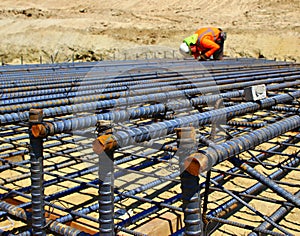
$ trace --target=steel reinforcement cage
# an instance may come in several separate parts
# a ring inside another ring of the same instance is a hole
[[[296,63],[241,58],[202,62],[192,60],[156,59],[146,60],[106,61],[87,63],[53,64],[7,66],[0,67],[1,98],[0,115],[1,130],[0,145],[0,235],[213,235],[300,235],[299,161],[300,139],[299,129],[300,65]],[[266,95],[256,90],[257,86],[264,86]],[[254,91],[249,98],[249,90]]]

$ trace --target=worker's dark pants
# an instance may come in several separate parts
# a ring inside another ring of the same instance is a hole
[[[220,47],[213,55],[213,59],[216,60],[222,60],[223,58],[224,43],[224,41],[217,44],[221,46]]]

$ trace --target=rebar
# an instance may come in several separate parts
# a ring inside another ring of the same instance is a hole
[[[299,170],[299,117],[300,77],[299,64],[295,63],[250,59],[227,59],[223,61],[202,63],[192,60],[156,60],[104,61],[97,63],[84,63],[7,66],[0,68],[0,163],[0,209],[1,226],[13,218],[17,224],[12,229],[0,227],[0,235],[44,235],[49,232],[59,235],[117,235],[119,231],[132,235],[147,235],[142,226],[151,222],[154,217],[158,218],[168,210],[178,214],[177,228],[171,228],[171,219],[166,235],[200,235],[206,231],[227,234],[228,229],[240,230],[242,234],[258,234],[281,235],[278,230],[286,234],[298,234],[299,230],[288,227],[283,222],[299,209],[297,174]],[[256,101],[245,101],[244,87],[265,84],[267,97]],[[211,169],[211,178],[206,180],[210,183],[205,202],[203,201],[205,182],[200,182],[199,170],[203,171]],[[270,204],[275,211],[267,214],[259,205],[254,207],[251,201],[260,201],[263,205]],[[30,118],[32,108],[42,110],[44,120]],[[250,219],[246,225],[240,222],[242,212],[247,212],[247,217],[260,217],[260,221]],[[208,223],[203,230],[201,212],[206,208]],[[193,173],[193,161],[188,165],[191,158],[195,158],[198,169]],[[121,209],[128,213],[120,218],[114,216]],[[232,183],[236,184],[239,188],[232,187]],[[202,201],[208,204],[201,206]]]
[[[38,137],[38,138],[34,137],[32,128],[31,126],[29,131],[30,135],[30,145],[32,150],[30,154],[31,160],[31,183],[32,205],[32,229],[34,235],[46,235],[45,227],[44,196],[44,189],[43,182],[44,178],[43,171],[43,138]],[[42,110],[32,110],[30,114],[29,120],[32,124],[42,122],[43,117]]]
[[[300,125],[300,116],[293,116],[283,120],[270,125],[264,128],[259,129],[252,132],[243,136],[236,138],[218,145],[216,145],[209,147],[201,153],[197,153],[193,154],[188,158],[187,162],[191,162],[193,161],[197,162],[200,168],[193,170],[193,165],[190,170],[194,173],[203,172],[210,169],[215,165],[225,160],[255,147],[262,143],[272,139],[288,131],[298,128]]]

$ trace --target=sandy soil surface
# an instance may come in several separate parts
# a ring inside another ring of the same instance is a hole
[[[123,59],[126,52],[127,57],[148,52],[176,51],[175,56],[180,56],[177,52],[183,38],[190,35],[198,28],[204,26],[214,26],[223,28],[229,35],[225,45],[225,54],[230,57],[264,57],[268,59],[295,61],[300,62],[300,7],[299,0],[236,0],[210,1],[194,0],[188,1],[168,0],[122,0],[110,1],[106,0],[98,1],[90,0],[82,1],[50,0],[38,1],[2,0],[0,4],[0,31],[1,35],[0,54],[0,59],[3,63],[14,64],[20,64],[22,56],[23,63],[40,63],[41,57],[43,63],[54,61],[61,62],[75,60],[91,61],[102,59],[110,59],[114,54]],[[236,229],[226,225],[214,235],[236,235]],[[299,211],[296,211],[283,223],[292,228],[299,217]],[[287,180],[295,179],[297,184],[300,179],[296,176],[288,176]],[[247,235],[243,231],[240,235]],[[216,198],[220,196],[212,196]]]
[[[106,0],[98,1],[89,0],[83,1],[49,0],[39,1],[1,0],[0,5],[0,31],[1,35],[0,56],[2,63],[17,64],[23,63],[58,62],[77,60],[87,61],[113,58],[119,59],[147,52],[176,51],[175,56],[179,56],[178,48],[183,38],[191,34],[201,26],[214,26],[223,28],[228,34],[228,39],[225,46],[225,54],[231,57],[265,57],[269,59],[296,61],[300,61],[300,24],[299,17],[300,7],[299,0],[237,0],[211,1],[193,0],[189,1],[169,0],[122,0],[110,1]]]

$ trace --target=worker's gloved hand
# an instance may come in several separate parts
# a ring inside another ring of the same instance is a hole
[[[201,54],[198,58],[198,61],[205,61],[209,59],[208,56],[207,58],[205,54]]]

